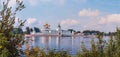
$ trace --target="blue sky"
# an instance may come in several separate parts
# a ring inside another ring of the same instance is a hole
[[[119,27],[120,25],[120,0],[23,0],[24,3],[26,7],[25,9],[18,13],[17,17],[22,18],[20,19],[24,20],[26,19],[27,21],[25,26],[27,26],[34,27],[34,26],[38,27],[42,29],[44,24],[47,23],[51,25],[51,29],[56,29],[58,24],[60,23],[62,27],[62,29],[66,29],[64,30],[71,29],[79,30],[81,31],[89,29],[90,30],[98,30],[106,32],[107,32],[111,31],[109,32],[115,31],[116,27]],[[11,0],[11,1],[10,5],[14,6],[15,4],[14,0]]]

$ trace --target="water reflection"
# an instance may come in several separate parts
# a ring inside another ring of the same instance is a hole
[[[47,35],[46,37],[42,37],[42,44],[43,48],[48,49],[49,47],[49,37]],[[37,42],[36,44],[38,44]]]
[[[56,48],[57,50],[60,49],[60,37],[56,37]]]
[[[81,44],[81,42],[84,43],[85,47],[88,49],[90,49],[91,45],[91,42],[92,38],[77,37],[50,37],[48,36],[40,37],[35,36],[31,38],[26,38],[25,37],[26,43],[24,46],[23,44],[23,48],[27,49],[26,48],[34,47],[38,47],[46,49],[52,49],[61,50],[61,49],[70,51],[71,54],[76,54],[77,51],[80,50]],[[108,37],[104,37],[103,40],[107,40],[110,38]],[[93,38],[96,43],[98,40],[97,38]]]

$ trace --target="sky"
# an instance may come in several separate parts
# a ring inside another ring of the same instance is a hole
[[[25,27],[29,26],[30,27],[40,27],[38,28],[43,29],[43,25],[47,23],[51,25],[51,29],[56,29],[58,24],[61,24],[62,29],[66,30],[69,29],[74,29],[78,31],[89,30],[97,30],[105,32],[114,32],[116,29],[116,27],[120,27],[120,0],[21,0],[23,1],[26,8],[22,10],[22,11],[17,14],[17,18],[18,17],[22,20],[27,20],[25,24]],[[15,4],[15,0],[11,0],[9,4],[9,6],[13,6],[13,8]]]

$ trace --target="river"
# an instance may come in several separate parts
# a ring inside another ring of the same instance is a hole
[[[47,50],[55,49],[58,50],[62,50],[60,49],[65,50],[70,52],[70,54],[76,54],[80,49],[81,51],[81,44],[84,43],[85,47],[88,49],[90,49],[91,45],[91,40],[94,39],[95,43],[97,43],[98,39],[96,38],[90,38],[86,37],[88,38],[84,37],[50,37],[48,36],[40,37],[35,36],[30,38],[25,38],[26,43],[21,47],[24,49],[30,48],[33,47],[31,48],[38,47],[43,48]],[[104,36],[103,39],[104,42],[106,39],[106,42],[109,38],[109,36]]]

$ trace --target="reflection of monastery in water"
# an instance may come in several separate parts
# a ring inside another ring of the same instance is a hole
[[[49,36],[71,36],[72,34],[73,33],[67,30],[62,30],[60,25],[59,23],[56,30],[54,30],[50,29],[50,25],[49,24],[44,24],[43,27],[45,28],[40,31],[42,32],[36,33],[33,31],[31,34],[44,36],[48,35]]]

